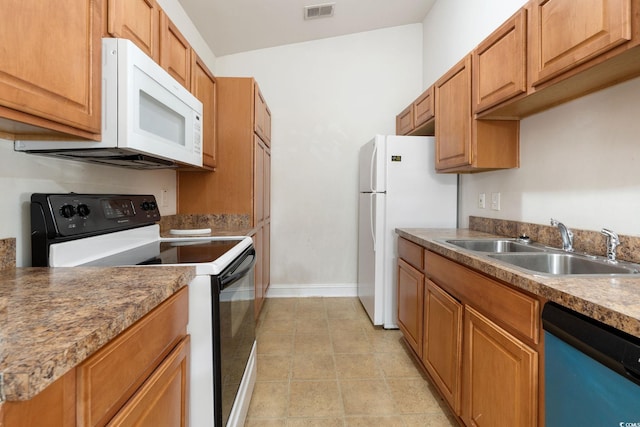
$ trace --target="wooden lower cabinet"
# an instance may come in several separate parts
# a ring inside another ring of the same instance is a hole
[[[423,329],[423,324],[424,274],[400,258],[398,261],[397,276],[398,325],[406,340],[419,357],[422,357]]]
[[[15,402],[6,402],[0,405],[0,427],[76,427],[76,371],[72,370],[57,380],[43,391],[30,400]]]
[[[83,362],[28,401],[4,402],[0,407],[0,427],[87,427],[100,426],[177,427],[188,426],[189,353],[190,347],[190,337],[185,333],[188,317],[188,287],[184,287]]]
[[[524,344],[472,308],[465,307],[465,351],[463,367],[464,375],[464,402],[462,410],[462,418],[467,426],[505,427],[522,426],[537,426],[538,370],[537,352]]]
[[[516,426],[523,427],[544,425],[544,414],[540,404],[543,400],[543,393],[540,388],[542,369],[543,344],[540,338],[540,309],[544,301],[540,298],[486,276],[400,237],[398,243],[398,325],[405,339],[431,380],[460,422],[467,426],[488,427]]]
[[[110,422],[108,426],[167,427],[188,427],[188,390],[190,337],[186,336],[180,343],[156,370],[140,389]]]
[[[424,331],[424,343],[422,355],[422,360],[426,369],[442,394],[448,402],[456,415],[460,415],[460,398],[462,342],[462,325],[463,305],[430,280],[426,280]]]

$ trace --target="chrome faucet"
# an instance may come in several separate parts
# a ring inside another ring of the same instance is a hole
[[[563,250],[570,252],[573,252],[573,235],[572,231],[567,228],[564,224],[552,218],[551,217],[550,223],[552,226],[557,227],[560,231],[562,239],[563,245]]]
[[[602,228],[601,233],[607,237],[607,258],[609,262],[613,263],[617,263],[616,256],[616,249],[620,242],[618,235],[614,232],[608,229]]]

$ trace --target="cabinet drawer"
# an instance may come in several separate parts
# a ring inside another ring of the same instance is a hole
[[[427,250],[425,256],[425,265],[426,275],[437,284],[463,302],[469,304],[510,332],[535,344],[539,344],[540,304],[538,300],[471,270],[455,262]]]
[[[406,239],[399,237],[397,242],[398,250],[398,257],[402,259],[414,267],[421,271],[424,271],[424,267],[423,248],[420,246]]]
[[[123,427],[130,426],[145,427],[183,427],[188,426],[188,407],[187,402],[188,388],[190,340],[188,335],[181,341],[166,359],[143,385],[140,389],[108,425]]]
[[[188,318],[188,289],[184,287],[154,310],[121,334],[79,366],[77,371],[78,401],[78,425],[84,426],[105,425],[149,376],[185,335]]]

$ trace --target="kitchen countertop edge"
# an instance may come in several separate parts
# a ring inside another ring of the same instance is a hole
[[[505,238],[497,235],[466,229],[397,228],[396,233],[400,236],[443,256],[498,280],[556,303],[592,318],[640,339],[640,277],[628,276],[591,276],[587,277],[567,276],[549,276],[530,274],[470,251],[441,243],[442,239],[487,238]]]

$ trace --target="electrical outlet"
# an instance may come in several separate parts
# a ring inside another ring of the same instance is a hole
[[[499,192],[497,193],[491,193],[491,209],[499,211],[501,207],[500,205],[501,200],[501,196]]]
[[[483,209],[487,208],[486,207],[486,197],[485,193],[479,193],[478,198],[478,208]]]

